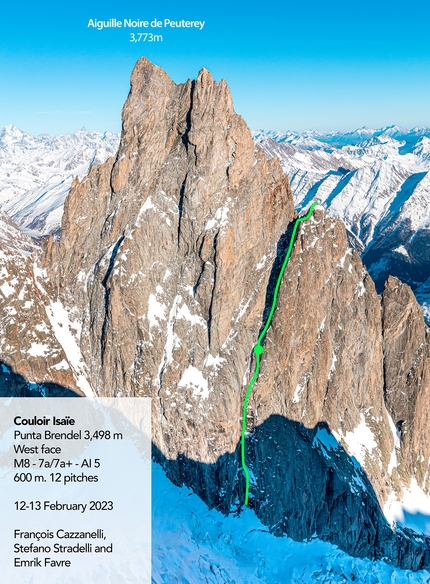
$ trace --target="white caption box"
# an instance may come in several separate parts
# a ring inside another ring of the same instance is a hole
[[[81,398],[0,398],[0,490],[0,514],[1,518],[0,539],[1,581],[16,584],[89,584],[94,582],[108,584],[143,584],[151,582],[151,403],[149,398],[101,398],[96,400]]]

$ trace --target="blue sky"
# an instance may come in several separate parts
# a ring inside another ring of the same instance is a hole
[[[374,127],[395,124],[407,126],[430,125],[430,38],[427,28],[430,17],[430,2],[422,0],[413,2],[378,0],[310,0],[251,2],[219,0],[211,3],[199,1],[95,1],[68,3],[43,0],[3,4],[0,25],[0,127],[11,123],[30,133],[66,133],[86,125],[87,129],[120,131],[120,111],[129,89],[129,76],[135,61],[143,55],[164,68],[177,83],[195,77],[202,66],[208,68],[216,79],[225,78],[230,85],[236,109],[253,129],[295,129],[350,130],[364,125]],[[122,29],[95,30],[86,27],[90,18],[105,20],[111,18],[191,20],[205,20],[203,31],[160,29],[164,41],[153,43],[129,43],[129,31]]]

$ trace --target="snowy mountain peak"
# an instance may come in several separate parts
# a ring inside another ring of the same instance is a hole
[[[386,126],[375,132],[375,135],[386,135],[390,136],[394,138],[402,139],[404,136],[408,134],[408,130],[405,128],[401,127],[397,125],[389,125],[391,126]]]
[[[47,134],[33,135],[23,132],[10,124],[0,131],[0,208],[13,218],[20,228],[29,235],[38,238],[49,233],[57,233],[60,227],[64,200],[74,178],[85,176],[91,166],[97,166],[116,153],[120,136],[109,132],[93,132],[83,129],[71,134],[55,136]]]
[[[355,130],[351,132],[344,134],[344,136],[355,136],[364,137],[371,136],[375,134],[376,130],[369,128],[366,126],[362,126],[362,127]]]
[[[378,135],[379,136],[374,135],[365,141],[359,144],[363,148],[364,148],[389,144],[393,146],[397,149],[399,146],[399,141],[393,138],[388,134],[383,133]]]
[[[7,143],[14,142],[22,140],[23,137],[28,135],[21,131],[20,129],[13,125],[6,125],[0,132],[0,141],[6,145]]]

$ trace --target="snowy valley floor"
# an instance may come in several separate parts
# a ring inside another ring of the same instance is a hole
[[[160,466],[153,463],[153,474],[153,582],[190,584],[203,583],[255,584],[259,583],[282,584],[346,583],[385,584],[415,584],[430,583],[430,573],[426,571],[414,572],[400,570],[381,562],[352,558],[332,545],[316,540],[306,543],[298,543],[286,537],[278,538],[271,535],[250,510],[245,509],[239,517],[231,516],[227,518],[215,510],[209,511],[205,505],[191,490],[174,486],[166,477]]]

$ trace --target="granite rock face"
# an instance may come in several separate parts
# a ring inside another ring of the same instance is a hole
[[[36,262],[38,247],[34,241],[22,233],[6,214],[0,211],[0,395],[6,396],[37,395],[82,395],[76,382],[65,353],[56,336],[49,318],[50,301],[38,281],[39,269]]]
[[[175,482],[189,485],[209,504],[227,513],[240,508],[245,487],[238,449],[244,395],[254,369],[253,349],[270,307],[273,291],[295,218],[291,190],[276,156],[269,161],[255,145],[243,119],[234,111],[230,91],[224,81],[217,83],[204,68],[196,79],[177,86],[160,68],[141,58],[132,73],[131,90],[123,110],[123,129],[118,154],[73,184],[65,205],[60,242],[48,239],[38,261],[43,272],[38,281],[53,304],[57,302],[77,325],[77,344],[83,361],[72,365],[77,384],[88,395],[152,396],[154,454]],[[380,510],[391,495],[398,494],[414,480],[428,493],[428,330],[410,289],[389,278],[382,300],[356,252],[351,251],[343,224],[317,206],[311,219],[301,226],[282,284],[273,321],[265,339],[261,370],[248,404],[246,451],[252,479],[250,505],[273,532],[303,539],[317,535],[356,555],[385,559],[403,567],[417,569],[430,566],[428,539],[391,527]]]
[[[384,392],[387,409],[394,421],[401,446],[399,453],[400,462],[397,471],[403,483],[408,483],[410,477],[414,477],[427,494],[430,490],[428,471],[430,456],[430,430],[429,407],[430,383],[430,331],[423,321],[421,308],[409,286],[400,282],[397,278],[389,277],[386,283],[382,297],[384,348]]]
[[[268,162],[262,152],[254,147],[251,134],[242,118],[234,112],[230,92],[224,80],[217,84],[206,70],[201,71],[196,81],[176,86],[160,68],[143,59],[137,63],[131,80],[132,88],[123,110],[123,132],[118,157],[92,171],[87,178],[73,186],[65,207],[60,244],[51,242],[47,262],[54,265],[53,277],[68,305],[78,302],[83,312],[81,346],[95,391],[103,395],[154,395],[154,441],[168,457],[176,458],[179,451],[197,460],[213,462],[224,453],[234,451],[239,438],[243,388],[251,350],[261,324],[271,260],[275,256],[277,243],[295,214],[289,186],[277,159]]]

